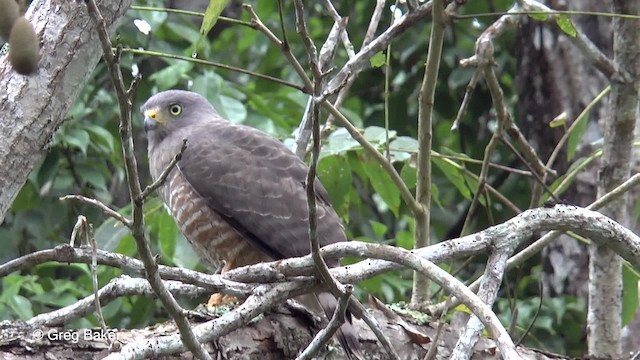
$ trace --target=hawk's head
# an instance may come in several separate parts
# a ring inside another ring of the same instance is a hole
[[[207,99],[196,93],[182,90],[169,90],[157,94],[148,99],[141,108],[141,111],[144,115],[144,128],[148,135],[150,141],[153,140],[159,141],[175,130],[206,121],[219,119],[219,115]]]

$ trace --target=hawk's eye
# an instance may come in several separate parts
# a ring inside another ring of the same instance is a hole
[[[182,106],[181,106],[177,104],[174,104],[169,107],[169,109],[170,113],[175,116],[177,116],[181,114],[182,110]]]

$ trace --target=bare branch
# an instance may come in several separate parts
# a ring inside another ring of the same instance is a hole
[[[432,126],[435,92],[442,52],[445,26],[447,21],[445,11],[445,0],[432,0],[433,7],[432,12],[432,25],[424,77],[421,85],[418,102],[418,146],[416,199],[419,211],[414,211],[415,224],[414,229],[414,248],[421,248],[430,245],[430,230],[431,173]],[[412,306],[419,307],[427,303],[430,298],[430,283],[426,277],[414,271],[411,302]]]
[[[126,275],[121,275],[120,277],[112,279],[109,283],[97,292],[97,296],[93,295],[88,296],[78,301],[73,304],[51,312],[35,316],[27,321],[28,324],[36,326],[55,326],[64,324],[74,320],[88,315],[96,309],[96,303],[107,304],[116,299],[123,296],[141,295],[145,296],[154,295],[153,290],[146,279],[131,278]],[[208,294],[211,290],[175,281],[164,281],[165,285],[173,294],[194,297],[200,296]]]
[[[567,35],[568,40],[575,45],[589,62],[604,75],[609,79],[613,81],[628,81],[632,79],[631,75],[624,72],[614,61],[610,59],[585,35],[579,31],[573,36]],[[518,0],[523,10],[546,13],[545,22],[552,25],[556,26],[559,15],[553,12],[553,10],[540,2],[533,0]]]
[[[103,52],[103,56],[114,86],[118,101],[120,113],[120,135],[127,180],[132,204],[133,222],[131,227],[133,236],[136,242],[138,252],[145,266],[146,275],[152,287],[170,315],[175,320],[183,341],[189,350],[199,359],[211,360],[211,358],[195,338],[192,330],[183,310],[164,286],[158,272],[158,266],[152,254],[145,236],[142,204],[140,200],[141,189],[133,146],[131,119],[131,107],[130,96],[124,84],[122,73],[112,50],[112,45],[108,35],[104,20],[94,0],[86,0],[87,10],[95,25]]]
[[[137,197],[136,201],[142,202],[152,193],[165,183],[168,177],[177,164],[181,159],[183,154],[187,147],[187,140],[185,137],[182,141],[182,145],[180,149],[176,155],[172,159],[167,167],[154,182],[146,187],[142,193]]]
[[[326,97],[334,93],[344,86],[349,77],[359,73],[364,69],[370,67],[369,59],[376,53],[385,49],[391,42],[394,39],[408,29],[414,24],[420,21],[430,14],[431,10],[431,0],[410,12],[394,23],[385,31],[379,36],[365,46],[337,72],[324,90],[323,97]]]
[[[328,325],[316,334],[316,335],[312,341],[308,346],[295,360],[304,360],[313,359],[313,358],[323,346],[325,346],[339,328],[344,322],[345,313],[353,288],[350,284],[344,287],[346,291],[344,295],[339,298],[338,304]]]
[[[128,219],[123,216],[103,203],[96,199],[90,198],[85,197],[81,195],[67,195],[60,198],[60,200],[75,200],[83,202],[93,206],[99,209],[104,213],[130,228],[132,224],[131,220]]]
[[[52,249],[43,250],[28,254],[0,265],[0,278],[13,272],[30,268],[38,264],[55,261],[61,263],[84,263],[89,264],[92,260],[92,250],[88,248],[74,248],[65,243]],[[175,280],[205,288],[211,291],[222,291],[235,296],[244,297],[248,296],[255,286],[224,279],[218,274],[206,274],[187,269],[159,265],[158,270],[163,279]],[[97,264],[118,268],[129,273],[144,275],[145,270],[144,265],[141,261],[124,255],[109,252],[97,249],[96,254],[96,260]]]
[[[549,232],[524,249],[520,251],[507,261],[507,271],[519,266],[536,254],[540,253],[549,243],[559,237],[564,232],[561,230],[554,230]],[[587,207],[586,210],[595,211],[630,191],[632,189],[640,185],[640,174],[636,174],[625,182]],[[445,306],[444,302],[430,307],[430,312],[435,313],[440,313]],[[482,276],[472,283],[469,287],[472,291],[477,291],[484,276]],[[455,300],[446,306],[456,306],[459,302]],[[634,262],[625,257],[626,261]],[[635,261],[639,263],[640,258]]]

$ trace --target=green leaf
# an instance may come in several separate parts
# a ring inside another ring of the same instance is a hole
[[[444,209],[444,207],[440,199],[440,196],[439,189],[436,184],[432,183],[431,186],[431,201],[441,208],[442,209]]]
[[[449,180],[458,190],[462,196],[469,200],[471,200],[473,196],[464,178],[456,164],[447,159],[432,157],[433,164],[437,166],[444,174]]]
[[[173,88],[181,81],[185,78],[185,74],[191,71],[193,67],[193,63],[184,61],[169,61],[172,65],[167,66],[160,70],[152,74],[149,78],[151,80],[155,83],[159,90],[165,90]]]
[[[372,220],[368,220],[374,233],[379,239],[384,239],[387,232],[388,228],[385,224]]]
[[[115,149],[115,140],[113,135],[107,130],[100,126],[96,125],[88,125],[85,129],[89,132],[92,143],[99,143],[105,146],[105,147],[109,152],[113,152]]]
[[[154,227],[157,232],[158,238],[158,243],[162,256],[172,261],[175,253],[176,241],[178,236],[179,230],[170,214],[166,210],[157,212],[154,216],[150,216],[150,221],[155,223]]]
[[[567,160],[572,161],[576,153],[578,147],[582,141],[582,139],[588,128],[588,124],[589,112],[585,112],[582,116],[575,120],[575,122],[572,126],[573,129],[569,135],[567,142]]]
[[[353,139],[345,128],[338,128],[328,136],[326,144],[322,147],[321,152],[321,156],[326,156],[336,154],[343,154],[347,151],[357,149],[361,147],[359,143]]]
[[[64,134],[64,138],[63,140],[65,144],[71,148],[75,148],[80,150],[86,157],[87,148],[90,142],[90,138],[89,133],[83,129],[79,129],[75,128],[77,129],[72,129]]]
[[[32,308],[32,305],[30,301],[24,297],[20,295],[16,295],[8,299],[8,304],[11,309],[18,315],[20,319],[25,320],[32,318],[34,316]]]
[[[385,54],[381,51],[373,55],[370,59],[370,63],[372,68],[378,68],[384,66],[386,62]]]
[[[317,169],[317,175],[321,182],[328,191],[331,202],[333,206],[341,217],[348,216],[349,202],[349,193],[352,187],[352,173],[348,160],[345,156],[337,155],[333,155],[322,158],[319,162]]]
[[[196,254],[191,246],[181,233],[178,233],[176,237],[176,241],[173,259],[174,264],[179,267],[184,268],[191,269],[195,269],[200,261],[199,255]]]
[[[535,20],[542,21],[546,21],[548,18],[548,14],[544,12],[535,12],[531,13],[526,14],[531,18]]]
[[[107,189],[107,180],[102,172],[94,165],[93,166],[87,163],[88,164],[77,164],[75,169],[79,177],[84,181],[92,186],[97,189]]]
[[[95,232],[95,236],[96,242],[99,248],[106,251],[114,251],[118,246],[120,242],[126,235],[130,233],[129,229],[121,223],[117,222],[113,218],[109,218],[99,226]]]
[[[401,230],[396,236],[396,240],[395,245],[399,247],[401,247],[405,249],[410,250],[413,248],[414,239],[413,234],[413,232],[408,230]]]
[[[640,274],[626,263],[623,269],[623,296],[622,313],[623,325],[627,325],[633,320],[638,308],[638,284],[640,280]]]
[[[412,153],[417,153],[418,149],[418,141],[412,137],[406,136],[401,136],[391,141],[390,146],[390,150],[401,151]]]
[[[363,137],[368,141],[372,143],[379,143],[383,144],[386,143],[387,136],[386,134],[387,130],[385,128],[377,126],[371,126],[364,129]],[[397,132],[393,130],[389,130],[388,138],[393,139]]]
[[[410,190],[415,188],[416,187],[417,179],[417,170],[414,166],[413,167],[409,161],[405,162],[401,170],[400,175],[404,182]]]
[[[200,44],[206,37],[209,32],[213,27],[216,23],[221,13],[226,6],[229,2],[229,0],[210,0],[205,13],[200,29],[200,35],[196,45],[196,49],[200,48]]]
[[[243,123],[247,116],[247,111],[245,105],[241,102],[234,98],[223,95],[219,96],[219,97],[212,99],[212,102],[220,114],[226,119],[234,123]]]
[[[577,35],[577,31],[574,25],[570,19],[567,15],[561,15],[557,17],[556,22],[560,29],[568,35],[575,38]]]
[[[26,211],[37,208],[41,203],[42,200],[39,195],[37,190],[34,185],[31,181],[27,181],[19,192],[11,206],[12,211],[16,212],[21,211]]]
[[[200,32],[201,36],[206,36],[216,23],[221,13],[226,6],[229,2],[229,0],[210,0],[208,5],[201,25]]]
[[[391,141],[389,145],[391,159],[393,162],[404,161],[411,159],[413,155],[416,155],[418,150],[418,142],[416,139],[406,136],[401,136]]]
[[[386,204],[393,213],[398,217],[400,202],[400,195],[399,191],[391,179],[388,173],[384,170],[380,164],[373,159],[369,158],[363,163],[363,167],[373,188]]]

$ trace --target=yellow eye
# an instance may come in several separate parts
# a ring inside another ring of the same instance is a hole
[[[177,104],[174,104],[169,107],[169,109],[170,113],[175,116],[177,116],[181,114],[182,110],[182,106],[181,106]]]

